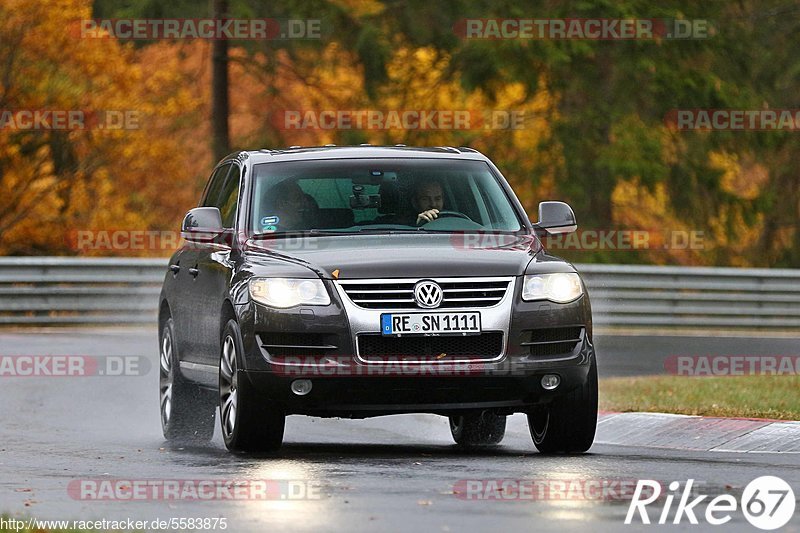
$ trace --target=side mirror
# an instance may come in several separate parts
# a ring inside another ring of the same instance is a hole
[[[197,242],[212,242],[224,232],[222,225],[221,216],[219,209],[215,207],[198,207],[190,210],[185,216],[182,225],[181,233],[183,238],[188,241]]]
[[[569,205],[563,202],[555,201],[547,201],[539,203],[539,221],[533,225],[536,230],[544,230],[549,234],[561,234],[574,232],[577,228],[577,224],[575,214]]]

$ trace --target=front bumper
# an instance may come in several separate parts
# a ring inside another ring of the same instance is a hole
[[[275,365],[269,370],[240,370],[240,379],[246,379],[263,401],[278,405],[287,414],[355,418],[405,413],[427,413],[451,415],[471,410],[492,409],[504,414],[527,411],[534,405],[546,403],[583,385],[587,381],[591,360],[595,357],[593,345],[585,336],[574,357],[565,361],[511,362],[507,359],[497,363],[405,365],[401,363],[377,366],[359,364],[332,366],[297,364]],[[298,379],[311,380],[312,388],[308,394],[300,396],[291,391],[291,384]],[[545,390],[541,385],[541,378],[546,374],[557,374],[562,381],[555,390]]]
[[[455,361],[430,360],[367,362],[359,353],[348,313],[350,304],[336,297],[330,306],[307,309],[276,310],[250,303],[241,308],[239,317],[244,339],[245,363],[240,375],[264,401],[277,404],[288,414],[357,418],[402,413],[431,413],[449,415],[471,410],[492,409],[502,413],[525,412],[535,405],[548,402],[584,384],[588,378],[590,363],[595,356],[591,332],[591,311],[587,295],[568,305],[521,301],[519,283],[515,283],[515,291],[509,291],[507,320],[503,328],[503,351],[501,357]],[[532,331],[552,330],[556,328],[577,332],[575,342],[558,354],[531,348]],[[292,392],[291,383],[300,378],[312,381],[312,391],[303,397]],[[540,381],[545,374],[558,374],[561,384],[553,391],[542,389]],[[293,352],[282,339],[291,338],[300,347]],[[268,345],[281,345],[287,353],[279,355]],[[314,345],[317,349],[309,356],[306,345]]]

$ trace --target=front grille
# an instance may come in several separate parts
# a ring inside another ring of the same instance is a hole
[[[329,334],[298,332],[271,332],[258,334],[258,342],[271,356],[276,357],[302,356],[317,357],[335,354],[337,349],[336,342],[336,336]]]
[[[441,359],[445,362],[455,357],[477,359],[486,359],[498,357],[503,351],[503,332],[486,332],[479,335],[467,336],[392,337],[384,336],[377,334],[363,334],[358,336],[359,353],[361,358],[367,361],[388,357],[435,358],[443,354],[447,355]]]
[[[544,328],[523,331],[521,345],[529,348],[531,356],[553,356],[571,353],[580,341],[583,333],[583,327],[579,326],[570,326],[566,327]]]
[[[414,309],[418,308],[414,298],[414,286],[418,280],[383,281],[377,280],[339,281],[342,287],[349,298],[358,307],[369,309]],[[470,308],[481,308],[495,306],[503,299],[511,281],[507,279],[490,278],[488,279],[474,278],[473,279],[437,281],[443,290],[444,295],[442,303],[437,309]]]

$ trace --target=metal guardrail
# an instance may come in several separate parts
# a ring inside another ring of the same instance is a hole
[[[0,325],[115,324],[154,324],[156,320],[158,298],[169,259],[27,257],[13,258],[0,258]]]
[[[575,265],[584,277],[592,300],[593,318],[596,325],[619,327],[672,327],[706,329],[733,329],[737,328],[791,330],[800,330],[800,270],[788,269],[754,269],[656,266],[588,265]]]
[[[631,328],[736,329],[800,330],[800,270],[601,265],[575,265],[584,276],[592,299],[594,323],[599,326]],[[7,257],[0,259],[0,325],[109,324],[155,324],[157,299],[166,270],[167,259],[116,258]]]

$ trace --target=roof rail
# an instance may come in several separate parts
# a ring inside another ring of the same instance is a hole
[[[479,151],[470,147],[464,146],[462,146],[458,148],[462,151],[463,151],[475,153],[479,153]]]

